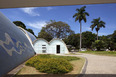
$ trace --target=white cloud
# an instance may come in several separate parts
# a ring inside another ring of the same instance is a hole
[[[28,23],[27,25],[33,28],[37,29],[41,30],[39,29],[42,29],[42,26],[43,28],[46,24],[46,21],[37,21],[39,22]]]
[[[91,30],[90,26],[88,26],[82,25],[83,32],[84,31],[91,31]]]
[[[40,14],[35,12],[34,13],[34,9],[36,9],[36,7],[31,7],[29,8],[21,8],[22,11],[32,16],[40,16]]]
[[[54,8],[50,7],[46,7],[48,11],[52,10]]]
[[[105,33],[98,32],[99,37],[100,36],[104,35],[108,35],[109,34]]]
[[[85,29],[90,31],[92,29],[90,27],[86,27]]]

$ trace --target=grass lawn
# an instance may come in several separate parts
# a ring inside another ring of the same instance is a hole
[[[25,66],[14,76],[17,77],[74,77],[78,75],[78,73],[79,75],[85,61],[85,59],[80,57],[79,58],[81,59],[70,61],[70,62],[73,66],[73,70],[71,72],[64,74],[52,74],[42,73],[37,70],[33,67],[29,66]],[[56,58],[58,58],[57,56]],[[60,57],[61,57],[61,56],[60,55]]]
[[[99,55],[110,56],[116,56],[116,51],[112,52],[114,51],[82,51],[78,53],[82,53],[93,54]]]

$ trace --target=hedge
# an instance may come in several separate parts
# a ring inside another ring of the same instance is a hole
[[[76,60],[80,59],[76,57],[64,56],[49,55],[38,55],[36,56],[35,56],[28,60],[25,64],[25,65],[34,67],[35,68],[41,72],[47,73],[58,74],[62,73],[66,73],[70,72],[73,68],[69,61]]]

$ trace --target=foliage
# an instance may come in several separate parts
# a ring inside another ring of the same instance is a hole
[[[68,45],[71,45],[75,47],[77,48],[75,49],[79,49],[79,38],[80,38],[79,34],[73,34],[69,36],[67,36],[69,37],[62,40]]]
[[[26,30],[34,35],[35,35],[32,29],[26,29]]]
[[[48,73],[58,74],[61,73],[66,73],[70,72],[73,68],[72,66],[67,60],[63,59],[46,59],[44,60],[40,63],[36,63],[35,66],[35,68],[41,72]]]
[[[111,38],[113,42],[115,42],[116,44],[116,29],[112,35],[112,38]]]
[[[92,28],[92,31],[95,27],[97,34],[97,41],[98,39],[98,30],[99,32],[100,28],[103,28],[101,27],[105,28],[105,22],[101,20],[100,21],[100,17],[96,19],[92,19],[94,20],[90,22],[93,24],[89,27]]]
[[[27,29],[24,23],[20,21],[13,21],[13,22],[15,25],[20,27],[31,33],[36,37],[32,29]]]
[[[25,64],[25,65],[34,67],[41,72],[50,73],[58,74],[61,73],[66,73],[70,72],[73,68],[71,64],[70,65],[69,61],[77,60],[81,59],[77,57],[63,56],[49,55],[38,55],[36,56],[35,56],[28,60]]]
[[[85,23],[86,21],[86,16],[89,16],[89,12],[88,14],[85,10],[86,6],[81,7],[80,9],[78,8],[75,10],[78,12],[73,15],[73,18],[75,18],[75,23],[78,19],[79,20],[79,24],[83,19]]]
[[[26,27],[24,23],[20,21],[13,21],[13,22],[16,26],[23,27],[21,28],[26,29]]]
[[[96,35],[94,33],[87,31],[82,33],[83,37],[82,35],[82,42],[83,40],[82,45],[83,48],[87,48],[90,49],[92,44],[92,41],[93,43],[96,39]],[[64,41],[67,45],[71,45],[75,47],[77,48],[75,49],[79,49],[79,42],[80,34],[73,34],[69,36],[68,37],[68,38],[63,39]]]
[[[52,40],[53,37],[49,34],[46,32],[45,31],[43,28],[42,29],[38,34],[38,38],[43,38],[48,41]]]
[[[82,41],[82,47],[85,48],[91,49],[92,41],[93,43],[96,39],[96,35],[94,33],[87,31],[82,33],[83,37],[82,35],[82,39],[83,43]]]
[[[69,35],[74,33],[70,28],[70,27],[67,23],[60,21],[57,22],[54,20],[49,21],[51,22],[47,22],[47,25],[41,29],[43,30],[48,33],[48,34],[52,36],[52,38],[64,38],[68,36]]]
[[[95,48],[97,48],[97,51],[101,51],[100,50],[105,48],[106,46],[104,42],[105,41],[97,40],[96,41],[92,43],[92,47]]]

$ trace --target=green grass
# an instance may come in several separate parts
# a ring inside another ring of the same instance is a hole
[[[53,58],[64,59],[68,61],[79,60],[81,58],[77,57],[66,56],[62,56],[50,55],[52,59]]]
[[[93,54],[99,55],[110,56],[116,56],[116,52],[110,51],[82,51],[78,53],[82,53]]]

